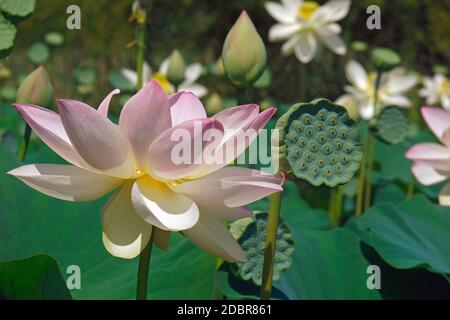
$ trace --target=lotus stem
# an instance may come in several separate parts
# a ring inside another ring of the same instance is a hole
[[[23,137],[19,145],[18,152],[18,158],[22,161],[24,161],[27,153],[31,136],[31,128],[27,123],[25,126],[25,129]]]
[[[260,296],[262,300],[269,300],[271,296],[272,287],[272,283],[274,260],[276,244],[276,239],[278,223],[279,218],[280,214],[281,200],[282,195],[281,191],[273,194],[269,198],[269,213],[268,228],[265,243],[265,252],[263,270],[263,274],[261,292]]]
[[[139,262],[137,278],[137,283],[136,300],[147,300],[148,279],[149,273],[150,262],[151,258],[154,234],[155,230],[153,229],[150,239],[147,245],[144,249],[140,254],[139,258]]]

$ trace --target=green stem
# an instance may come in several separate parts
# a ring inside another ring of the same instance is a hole
[[[336,188],[335,190],[334,188],[330,190],[329,201],[329,205],[328,209],[329,219],[332,224],[333,224],[334,217],[336,208],[336,194],[337,196]]]
[[[342,185],[339,185],[335,191],[335,201],[333,213],[330,220],[334,228],[339,226],[342,212],[344,188]]]
[[[298,80],[299,84],[298,82],[298,101],[303,102],[305,102],[306,98],[306,87],[307,89],[306,83],[307,79],[306,70],[306,65],[299,63]]]
[[[247,88],[243,87],[236,87],[236,91],[237,105],[242,105],[246,104],[246,100]]]
[[[368,129],[365,134],[365,141],[363,146],[364,150],[363,153],[363,157],[360,164],[360,169],[359,171],[358,182],[356,199],[356,203],[355,214],[357,217],[361,215],[363,207],[364,184],[365,180],[365,175],[366,163],[367,155],[368,133]]]
[[[365,192],[364,209],[365,211],[369,208],[371,204],[372,184],[372,177],[374,161],[374,147],[375,139],[372,134],[368,133],[367,146],[367,168],[366,181]]]
[[[279,217],[280,215],[281,199],[282,195],[281,191],[273,194],[269,198],[269,215],[268,228],[265,243],[265,252],[263,270],[263,275],[261,291],[261,300],[269,300],[271,296],[274,259],[276,244],[276,237]]]
[[[27,153],[31,136],[31,128],[27,123],[25,126],[24,134],[19,146],[18,151],[18,158],[22,161],[24,161]]]
[[[141,89],[143,85],[143,66],[144,62],[145,40],[145,24],[140,24],[138,25],[137,46],[138,47],[137,54],[137,63],[136,67],[137,73],[137,90]]]
[[[374,153],[375,139],[368,129],[368,135],[366,139],[367,143],[366,151],[367,155],[367,170],[365,191],[364,210],[366,210],[370,207],[371,203],[372,189],[372,175],[374,163]],[[379,90],[382,76],[382,72],[377,72],[375,83],[374,98],[374,114],[377,114],[377,110],[379,99]]]
[[[412,175],[411,177],[408,184],[406,197],[407,199],[412,197],[414,194],[414,178]]]
[[[154,230],[153,230],[149,241],[147,245],[141,253],[139,257],[139,263],[137,279],[137,283],[136,300],[147,300],[148,279],[150,262],[152,250],[154,234]]]

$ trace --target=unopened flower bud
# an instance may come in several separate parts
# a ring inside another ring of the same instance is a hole
[[[169,65],[167,73],[167,77],[170,82],[177,86],[184,80],[185,69],[186,69],[185,63],[183,58],[181,54],[178,50],[174,50],[170,56],[169,59]]]
[[[264,43],[247,13],[244,10],[229,32],[227,36],[223,47],[222,56],[224,68],[226,74],[233,84],[240,86],[250,86],[260,77],[266,66],[266,49]]]
[[[17,93],[16,101],[20,103],[29,103],[41,106],[47,107],[52,104],[53,94],[53,88],[52,86],[45,68],[42,65],[28,75],[22,82],[19,87]]]
[[[223,102],[220,96],[216,93],[212,93],[208,99],[206,103],[206,109],[207,113],[211,115],[220,112],[223,108]]]

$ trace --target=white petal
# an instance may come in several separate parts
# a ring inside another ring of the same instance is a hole
[[[450,206],[450,183],[449,183],[445,185],[445,186],[441,191],[439,195],[439,201],[440,205],[445,206]]]
[[[401,107],[410,107],[411,105],[411,101],[407,98],[403,96],[399,95],[390,95],[386,96],[382,99],[384,104],[389,104]]]
[[[220,257],[230,262],[243,261],[247,259],[242,249],[233,237],[224,223],[224,221],[216,217],[206,210],[202,210],[200,217],[196,225],[192,228],[183,231],[183,234],[199,247],[205,251],[217,257]]]
[[[193,63],[195,64],[188,65],[185,71],[185,80],[183,83],[184,85],[188,85],[192,84],[201,76],[203,68],[201,64],[199,63]]]
[[[317,48],[317,42],[312,32],[303,32],[299,34],[299,39],[297,45],[294,47],[294,51],[299,61],[303,63],[308,63],[312,60],[315,55]]]
[[[444,173],[446,172],[439,172],[431,166],[425,163],[424,163],[417,161],[413,163],[412,170],[412,171],[414,175],[419,182],[424,185],[430,185],[438,183],[444,181],[448,179],[448,175],[447,177]]]
[[[120,72],[125,78],[133,84],[136,85],[137,83],[137,73],[133,70],[125,68],[122,68]]]
[[[301,3],[304,1],[302,0],[281,0],[281,2],[285,7],[287,9],[290,11],[297,12]]]
[[[352,60],[347,63],[346,68],[346,76],[349,82],[359,89],[365,91],[368,87],[369,83],[368,80],[368,76],[363,66],[354,60]]]
[[[326,3],[318,8],[313,14],[309,20],[325,23],[330,22],[335,22],[340,20],[346,17],[348,13],[350,8],[351,2],[350,0],[331,0]]]
[[[413,75],[403,75],[405,76],[400,76],[390,77],[385,85],[385,90],[390,94],[397,94],[402,93],[409,90],[416,85],[417,81],[417,77]]]
[[[148,243],[150,239],[152,231],[152,225],[141,219],[134,210],[131,200],[131,183],[127,183],[105,206],[102,212],[102,220],[103,232],[102,237],[104,245],[108,252],[114,256],[127,259],[131,259],[139,255]]]
[[[284,40],[289,38],[296,34],[301,28],[301,25],[297,24],[276,24],[270,28],[269,33],[269,40],[271,41],[275,41]]]
[[[186,83],[183,83],[179,85],[178,92],[184,91],[191,92],[199,98],[201,98],[207,95],[208,93],[208,89],[204,86],[200,84],[195,83],[187,85]]]
[[[134,207],[141,218],[163,230],[177,231],[184,230],[191,228],[197,223],[199,215],[199,210],[196,204],[189,198],[181,194],[176,193],[169,188],[165,184],[152,179],[148,176],[144,176],[137,180],[133,187],[132,194],[132,199]]]
[[[296,19],[297,11],[292,11],[278,3],[274,2],[265,2],[265,7],[268,12],[273,18],[279,22],[289,24],[287,23],[292,23],[296,22]]]
[[[299,40],[299,36],[297,35],[295,35],[292,37],[282,45],[281,49],[283,54],[286,55],[288,55],[292,53]]]
[[[152,71],[150,65],[145,61],[143,64],[143,85],[144,85],[151,81],[152,77]]]
[[[166,75],[168,71],[170,61],[170,57],[168,57],[164,60],[163,61],[160,66],[159,71],[161,74]]]
[[[32,164],[19,167],[7,173],[19,179],[32,188],[49,196],[59,199],[70,201],[87,201],[99,198],[117,188],[123,183],[122,179],[115,178],[90,172],[75,166],[67,165],[45,164]]]
[[[340,37],[334,32],[335,30],[330,29],[326,27],[322,28],[318,28],[316,31],[321,41],[332,51],[337,54],[341,55],[345,55],[346,53],[346,47],[344,43]]]

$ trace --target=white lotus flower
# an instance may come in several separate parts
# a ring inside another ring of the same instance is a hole
[[[184,80],[179,86],[177,92],[182,92],[184,91],[193,93],[200,98],[204,96],[208,93],[208,89],[204,86],[196,82],[201,75],[203,66],[199,63],[194,63],[187,66],[185,71]],[[163,88],[166,93],[169,94],[175,93],[175,87],[167,78],[167,74],[169,67],[169,63],[170,57],[167,57],[161,64],[158,72],[153,73],[150,65],[146,62],[144,62],[143,69],[143,84],[146,84],[153,79],[157,81]],[[137,85],[137,74],[134,70],[123,68],[121,71],[122,75],[133,84]]]
[[[378,95],[378,103],[375,107],[375,93],[376,73],[367,73],[361,64],[353,60],[347,62],[346,71],[346,76],[351,85],[343,87],[347,93],[337,99],[336,103],[346,107],[351,117],[357,117],[359,116],[365,120],[368,120],[375,116],[384,106],[393,105],[400,107],[407,108],[411,106],[411,102],[404,94],[417,84],[417,77],[407,72],[402,68],[396,68],[388,72],[383,73],[381,77]]]
[[[426,99],[426,103],[429,105],[433,105],[437,103],[441,104],[443,108],[450,111],[450,79],[446,78],[445,76],[440,74],[436,74],[433,78],[426,77],[423,82],[424,87],[418,92],[420,96]]]
[[[299,61],[303,63],[308,63],[313,59],[317,51],[318,44],[318,40],[324,44],[332,51],[337,54],[342,55],[346,54],[346,47],[339,35],[341,28],[336,22],[344,18],[348,14],[351,3],[351,0],[332,0],[321,6],[316,2],[312,1],[294,0],[282,0],[281,3],[271,2],[267,2],[265,6],[270,15],[280,23],[273,25],[269,32],[269,41],[286,41],[282,47],[282,53],[286,55],[290,54],[294,52]]]

